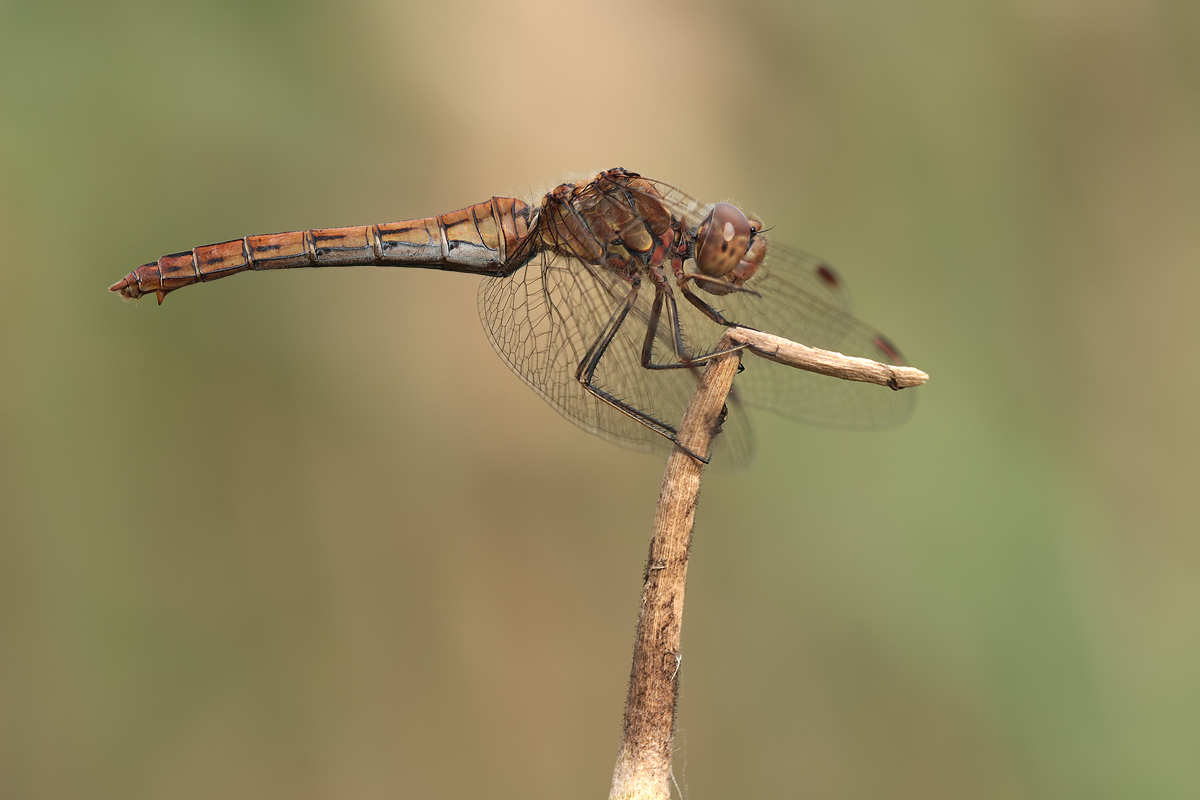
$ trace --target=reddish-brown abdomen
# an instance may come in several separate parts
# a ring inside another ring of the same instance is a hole
[[[251,263],[251,268],[258,270],[287,268],[312,265],[312,260],[308,243],[308,231],[293,231],[283,233],[249,236],[244,239]]]
[[[242,239],[198,247],[193,250],[164,256],[155,262],[143,264],[109,289],[131,299],[156,292],[160,303],[167,293],[192,283],[213,280],[247,270],[258,270],[351,265],[392,265],[437,268],[481,274],[498,274],[508,255],[515,251],[518,243],[528,232],[530,209],[524,202],[510,198],[496,198],[444,215],[389,224],[310,230],[251,236]]]

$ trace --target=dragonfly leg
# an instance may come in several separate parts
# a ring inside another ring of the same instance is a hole
[[[679,285],[680,290],[687,300],[705,315],[718,324],[727,327],[734,327],[736,323],[731,322],[723,317],[720,313],[706,302],[697,296],[682,282]]]
[[[675,351],[678,361],[669,363],[660,364],[652,362],[654,342],[658,337],[659,328],[662,321],[662,310],[667,292],[660,286],[656,286],[656,293],[647,322],[647,328],[641,355],[641,365],[648,369],[668,369],[686,366],[690,363],[682,337],[682,332],[679,327],[677,311],[674,306],[674,298],[670,298],[672,302],[672,311],[671,316]]]
[[[675,300],[666,290],[659,288],[652,306],[641,356],[641,367],[648,369],[691,369],[719,356],[745,349],[748,345],[737,345],[695,357],[688,354],[684,343]],[[679,360],[675,362],[665,363],[657,363],[653,361],[653,344],[657,336],[658,328],[661,323],[663,301],[664,295],[671,306],[670,318],[673,330],[674,343]]]
[[[720,279],[694,273],[686,273],[679,280],[680,289],[688,282],[703,284],[713,287],[715,294],[725,294],[733,292],[745,292],[757,296],[761,296],[757,291]]]
[[[600,360],[603,356],[634,304],[638,295],[640,287],[640,279],[634,279],[631,283],[631,288],[619,306],[612,314],[597,338],[589,348],[577,369],[576,378],[588,386]]]
[[[629,292],[620,305],[612,315],[597,339],[592,345],[577,369],[576,378],[589,393],[678,445],[675,428],[632,406],[593,383],[594,376],[601,360],[627,316],[636,300],[640,287],[640,279],[635,279]],[[684,448],[687,453],[707,464],[709,459]]]

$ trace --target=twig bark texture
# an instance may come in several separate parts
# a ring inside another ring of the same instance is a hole
[[[622,739],[609,800],[668,798],[676,701],[680,661],[680,637],[689,548],[703,464],[688,453],[707,454],[720,423],[725,402],[741,359],[739,350],[711,360],[685,412],[677,438],[682,447],[676,446],[669,455],[659,500],[644,581]]]
[[[681,421],[676,446],[669,457],[663,481],[645,575],[622,738],[609,800],[668,800],[677,694],[681,660],[680,637],[689,550],[703,464],[690,453],[708,454],[712,439],[719,431],[725,404],[740,362],[740,350],[711,359]],[[743,328],[732,328],[717,347],[718,351],[740,345],[756,355],[791,366],[843,379],[875,383],[897,389],[919,385],[929,378],[924,372],[908,367],[899,367],[804,346],[782,338]]]

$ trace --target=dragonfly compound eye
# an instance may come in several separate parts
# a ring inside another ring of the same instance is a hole
[[[703,274],[710,277],[722,277],[734,269],[745,256],[750,245],[754,229],[744,213],[735,206],[724,202],[716,204],[698,229],[696,241],[695,258],[697,269]]]

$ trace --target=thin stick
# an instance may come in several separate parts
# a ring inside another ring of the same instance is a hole
[[[718,432],[724,406],[740,361],[741,351],[734,351],[710,360],[682,418],[676,446],[669,457],[663,481],[645,573],[621,743],[610,792],[609,800],[668,800],[677,694],[681,661],[680,636],[689,550],[703,464],[689,453],[709,453],[712,439]],[[925,373],[910,367],[894,366],[808,347],[775,336],[743,328],[731,328],[716,347],[717,351],[742,345],[750,352],[783,364],[839,378],[875,383],[897,389],[919,385],[929,379]]]
[[[708,453],[722,417],[724,404],[740,361],[740,351],[733,351],[711,360],[683,415],[677,440],[683,447],[675,446],[667,461],[645,575],[621,745],[609,800],[668,799],[675,712],[680,662],[680,637],[689,548],[703,464],[688,453]],[[724,339],[717,349],[734,346]]]
[[[911,388],[925,383],[930,376],[914,367],[887,365],[868,359],[810,347],[770,334],[746,328],[733,327],[726,334],[733,342],[746,345],[755,354],[781,364],[846,380],[873,383],[895,389]]]

